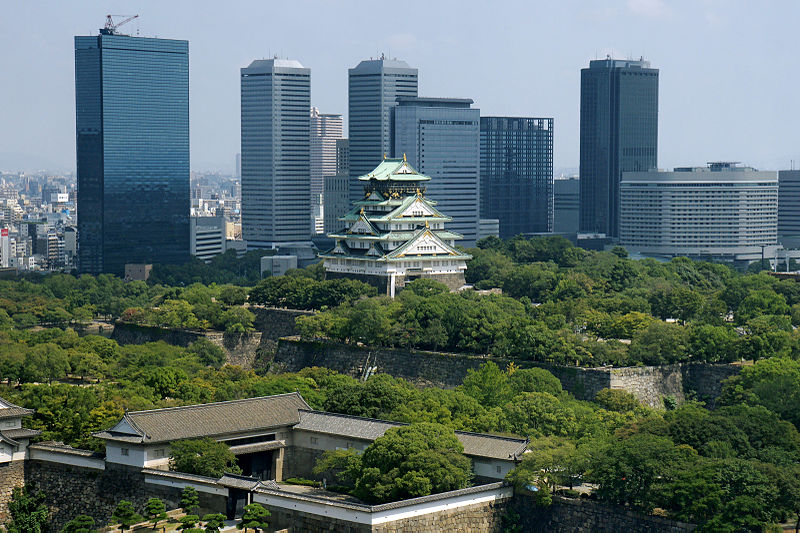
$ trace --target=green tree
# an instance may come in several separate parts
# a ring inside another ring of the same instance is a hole
[[[268,520],[267,520],[271,513],[260,504],[258,503],[252,503],[244,507],[244,513],[241,522],[237,524],[237,529],[244,529],[245,533],[250,529],[252,529],[257,532],[260,530],[265,532],[269,527]]]
[[[178,527],[178,529],[187,533],[203,533],[203,529],[196,527],[200,521],[199,515],[193,514],[188,514],[180,518],[180,524]]]
[[[521,394],[515,397],[504,408],[510,431],[516,434],[532,437],[555,436],[573,436],[577,428],[577,418],[573,410],[551,394],[544,392],[531,392]]]
[[[65,526],[61,529],[61,533],[93,533],[95,530],[95,520],[91,516],[85,515],[79,515],[74,518],[65,524]]]
[[[378,438],[366,449],[361,457],[361,471],[356,483],[354,494],[362,500],[370,502],[384,502],[442,492],[467,487],[471,476],[470,461],[463,454],[463,447],[451,429],[438,424],[421,423],[389,429],[383,436]]]
[[[56,380],[64,378],[69,370],[69,361],[66,352],[60,347],[53,343],[44,343],[32,347],[28,352],[25,359],[22,370],[22,379],[27,382],[45,381],[49,384]]]
[[[149,519],[155,529],[160,521],[167,519],[166,506],[162,500],[158,498],[150,498],[145,505],[144,512],[145,516]]]
[[[599,485],[596,491],[599,498],[614,504],[629,505],[647,513],[655,507],[657,486],[665,476],[671,473],[682,458],[682,454],[669,438],[647,434],[638,434],[626,439],[612,441],[602,452],[596,455],[590,468],[592,480]]]
[[[199,495],[196,489],[190,486],[185,486],[181,494],[180,505],[181,507],[186,514],[192,514],[193,509],[195,514],[199,508]]]
[[[633,394],[627,391],[619,389],[613,389],[607,388],[599,391],[596,395],[594,401],[602,406],[606,410],[623,413],[628,412],[638,412],[642,411],[642,406]]]
[[[237,463],[236,457],[225,443],[208,438],[177,441],[171,443],[169,464],[171,470],[186,473],[216,478],[220,477],[226,472],[240,474],[241,470]]]
[[[112,522],[119,524],[122,531],[128,529],[133,525],[143,521],[143,517],[135,511],[132,502],[125,500],[121,500],[116,507],[112,514]]]
[[[479,369],[468,369],[466,378],[464,378],[462,387],[464,392],[469,395],[478,400],[481,404],[489,406],[496,406],[504,403],[508,401],[510,393],[512,392],[508,386],[508,374],[499,368],[496,363],[489,361],[482,364]]]
[[[15,487],[12,491],[12,497],[8,504],[8,509],[11,520],[7,525],[8,533],[43,533],[47,531],[48,517],[48,510],[45,504],[45,496],[42,492],[31,493],[27,487]]]
[[[205,338],[200,338],[189,346],[187,351],[195,355],[202,364],[218,369],[225,364],[227,356],[225,352],[222,348]]]
[[[545,484],[554,492],[559,486],[567,486],[571,488],[585,471],[587,466],[586,458],[578,449],[573,442],[561,437],[546,437],[533,440],[529,446],[529,451],[524,454],[521,462],[507,477],[518,487],[523,488]]]
[[[203,516],[203,522],[206,522],[205,529],[205,533],[218,533],[223,526],[224,528],[225,524],[226,516],[217,512],[212,514],[207,514]]]
[[[638,333],[631,342],[629,354],[633,361],[651,365],[669,364],[683,361],[687,359],[688,336],[685,328],[677,324],[657,321],[651,324],[644,330]]]
[[[229,285],[221,287],[218,299],[227,306],[239,306],[244,304],[247,298],[247,292],[246,288]]]
[[[220,320],[221,324],[227,333],[245,333],[253,330],[253,324],[256,316],[249,310],[242,307],[233,307],[221,313]]]

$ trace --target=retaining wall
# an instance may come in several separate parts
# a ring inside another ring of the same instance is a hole
[[[15,487],[23,486],[25,481],[24,472],[24,461],[20,460],[0,464],[0,524],[4,523],[8,517],[8,503],[11,499],[12,493]]]
[[[279,372],[295,372],[310,366],[326,367],[350,376],[362,379],[376,373],[385,373],[405,379],[419,386],[431,386],[453,388],[461,384],[469,369],[476,369],[489,359],[504,367],[512,360],[482,356],[359,346],[319,341],[304,341],[297,338],[284,338],[279,341],[277,350],[269,361],[271,371]],[[561,381],[563,388],[579,399],[590,400],[603,388],[623,389],[634,394],[641,403],[653,407],[663,407],[663,397],[670,396],[681,402],[688,394],[711,404],[721,394],[721,381],[741,371],[737,365],[679,364],[653,367],[587,368],[561,366],[525,361],[516,361],[522,368],[535,366],[549,370]]]
[[[582,499],[571,499],[554,496],[552,505],[545,508],[536,507],[528,496],[516,495],[509,507],[517,516],[516,523],[524,533],[585,533],[626,531],[640,533],[690,533],[696,529],[697,525],[675,521],[660,517],[644,515],[619,507],[606,505]]]

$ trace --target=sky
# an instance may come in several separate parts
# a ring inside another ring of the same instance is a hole
[[[571,0],[543,1],[405,0],[401,2],[332,0],[252,1],[42,1],[28,2],[4,0],[0,31],[0,170],[75,171],[74,35],[96,35],[107,13],[141,16],[121,29],[135,34],[189,40],[190,55],[190,113],[191,169],[232,173],[240,142],[239,69],[254,59],[277,56],[299,60],[312,71],[312,103],[325,113],[347,113],[347,69],[382,52],[419,68],[420,96],[472,98],[483,115],[554,117],[554,165],[556,172],[578,168],[580,71],[593,58],[644,58],[660,70],[658,163],[661,168],[696,165],[715,160],[735,160],[765,170],[800,168],[800,65],[798,29],[800,2],[793,0],[756,2],[740,0]]]

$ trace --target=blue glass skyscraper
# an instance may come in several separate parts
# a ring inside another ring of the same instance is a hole
[[[125,263],[179,263],[189,259],[189,144],[188,41],[134,37],[102,32],[98,36],[75,37],[78,246],[79,269],[83,272],[123,274]]]
[[[426,185],[427,197],[438,202],[438,208],[453,219],[447,227],[463,236],[462,245],[473,246],[477,240],[480,208],[480,110],[471,107],[472,99],[454,98],[400,97],[392,111],[394,131],[393,138],[393,151],[396,156],[404,156],[419,171],[432,178]]]
[[[481,218],[499,220],[499,234],[501,238],[510,238],[519,234],[550,232],[553,226],[553,118],[503,117],[481,117],[480,134]]]

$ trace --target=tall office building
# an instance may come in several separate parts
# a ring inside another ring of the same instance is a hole
[[[315,234],[322,234],[324,230],[324,188],[325,178],[337,175],[337,142],[343,138],[343,125],[342,114],[320,114],[318,108],[312,106],[310,118],[310,180],[312,215],[312,221]]]
[[[377,166],[385,156],[391,157],[391,108],[395,106],[398,97],[416,97],[418,93],[418,70],[410,67],[405,61],[389,60],[382,56],[380,59],[362,61],[348,72],[349,110],[348,136],[350,140],[351,179],[349,185],[351,202],[360,199],[364,189],[357,178],[367,173]]]
[[[136,37],[115,34],[113,30],[102,30],[100,35],[75,37],[78,251],[79,267],[82,272],[123,274],[125,263],[180,263],[189,259],[189,65],[187,41]]]
[[[310,93],[310,69],[304,68],[297,60],[277,59],[255,60],[247,67],[241,69],[241,176],[242,232],[248,248],[273,248],[280,244],[310,242],[310,198],[309,125]]]
[[[398,157],[406,157],[409,163],[418,170],[432,179],[427,185],[427,196],[452,218],[449,229],[462,235],[464,246],[473,246],[477,240],[480,215],[480,110],[471,107],[472,99],[444,98],[401,97],[393,111],[393,152]]]
[[[613,238],[619,237],[620,180],[623,172],[634,171],[647,171],[657,167],[658,105],[658,87],[659,71],[650,67],[650,63],[641,59],[637,61],[609,59],[590,61],[590,66],[581,70],[580,137],[580,232],[601,233]]]
[[[800,170],[783,170],[778,172],[778,241],[787,248],[800,248]]]
[[[350,210],[349,193],[350,170],[349,155],[349,139],[337,139],[336,144],[336,173],[332,176],[326,176],[324,182],[324,219],[325,233],[333,233],[341,229],[345,224],[338,219],[345,215]]]
[[[487,117],[481,117],[480,130],[481,218],[499,219],[499,233],[501,238],[509,238],[522,233],[541,233],[553,231],[553,118]]]

